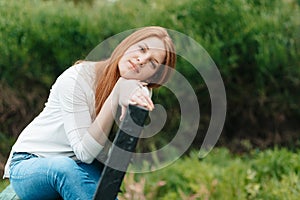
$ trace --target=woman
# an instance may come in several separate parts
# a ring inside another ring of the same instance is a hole
[[[169,77],[176,60],[173,43],[165,29],[160,27],[146,27],[136,31],[123,40],[115,49],[108,60],[96,62],[81,61],[69,68],[59,76],[51,89],[49,97],[44,109],[22,132],[13,147],[5,169],[4,177],[9,178],[12,185],[17,194],[22,200],[31,199],[56,199],[61,197],[65,199],[92,199],[102,170],[100,155],[113,123],[118,105],[121,106],[121,121],[129,103],[145,107],[151,111],[154,107],[153,103],[146,88],[156,88],[165,82]]]

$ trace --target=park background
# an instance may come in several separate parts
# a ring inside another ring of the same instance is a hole
[[[127,174],[122,187],[121,199],[298,199],[300,195],[300,159],[299,155],[300,143],[300,29],[299,0],[179,0],[142,0],[138,1],[122,0],[81,0],[0,0],[0,176],[10,149],[20,132],[41,110],[47,98],[51,84],[60,73],[79,59],[84,59],[91,50],[102,41],[114,35],[130,29],[151,25],[158,25],[186,34],[202,45],[216,64],[223,78],[227,97],[227,110],[224,128],[216,146],[204,159],[198,160],[198,151],[206,131],[210,118],[210,106],[209,96],[205,83],[193,85],[194,72],[191,66],[182,59],[178,59],[177,69],[191,82],[199,100],[201,115],[198,133],[192,145],[182,157],[171,165],[161,170],[144,174]],[[157,149],[167,144],[172,138],[171,132],[177,132],[179,115],[176,99],[170,98],[167,90],[162,89],[157,92],[155,102],[163,104],[168,111],[168,115],[173,117],[158,136],[142,142],[141,149],[146,150]],[[9,181],[0,181],[0,192],[7,185]]]

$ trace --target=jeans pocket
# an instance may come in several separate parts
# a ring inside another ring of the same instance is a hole
[[[24,160],[27,160],[31,158],[37,157],[36,155],[24,152],[15,152],[15,154],[14,152],[11,160],[10,167],[11,168],[19,163]]]

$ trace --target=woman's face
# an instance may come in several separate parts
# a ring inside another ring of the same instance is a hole
[[[120,73],[121,77],[128,79],[146,80],[150,77],[155,74],[159,67],[164,61],[166,54],[166,50],[163,42],[159,38],[155,37],[149,37],[151,38],[144,39],[128,48],[124,54],[119,61],[118,66]]]

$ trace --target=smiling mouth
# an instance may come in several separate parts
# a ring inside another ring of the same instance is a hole
[[[139,73],[139,69],[138,66],[129,60],[130,65],[131,63],[131,67],[135,72]]]

